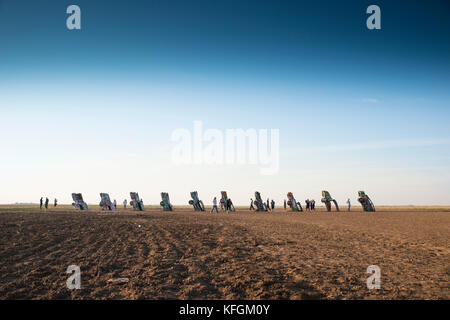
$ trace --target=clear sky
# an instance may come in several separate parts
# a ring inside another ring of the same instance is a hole
[[[138,191],[146,204],[159,204],[161,191],[168,191],[174,204],[187,204],[190,191],[196,190],[207,205],[222,189],[227,191],[236,204],[247,204],[256,190],[280,203],[289,190],[300,200],[311,198],[320,201],[320,191],[326,188],[342,205],[348,197],[356,204],[357,190],[365,190],[376,204],[450,205],[450,5],[448,1],[259,1],[236,0],[80,1],[38,1],[0,1],[0,203],[37,202],[41,196],[58,199],[63,203],[71,203],[71,192],[82,192],[88,203],[99,203],[99,192],[107,192],[120,202],[132,191]],[[207,129],[280,129],[280,170],[276,175],[262,176],[257,165],[192,165],[176,166],[171,162],[172,134],[178,128],[193,130],[194,120],[200,120]],[[81,7],[81,30],[67,30],[65,9],[73,3]],[[373,3],[381,7],[381,30],[367,30],[365,9]]]

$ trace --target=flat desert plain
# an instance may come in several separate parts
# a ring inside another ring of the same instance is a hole
[[[78,212],[68,205],[45,211],[32,206],[0,206],[0,299],[449,299],[450,260],[449,255],[450,221],[450,207],[377,207],[376,213],[363,213],[359,207],[350,212],[325,212],[322,207],[313,213],[292,213],[279,209],[271,213],[252,213],[242,207],[237,212],[216,214],[193,212],[192,208],[177,208],[172,213],[162,212],[160,208],[153,207],[144,212],[120,209],[116,212],[102,212],[94,206],[87,212]],[[69,290],[65,284],[69,276],[66,272],[68,265],[78,265],[81,270],[81,290]],[[379,266],[381,273],[381,290],[369,290],[366,285],[367,269],[371,265]],[[110,281],[118,278],[128,278],[124,283]]]

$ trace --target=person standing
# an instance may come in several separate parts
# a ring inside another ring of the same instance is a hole
[[[210,212],[211,214],[215,208],[216,212],[217,214],[218,212],[217,201],[216,197],[214,197],[213,202],[213,206]]]
[[[251,197],[251,201],[249,210],[252,211],[250,210],[255,210],[254,205],[253,207],[254,202],[252,198]]]
[[[117,208],[117,203],[115,199],[114,200],[113,202],[114,210]]]
[[[271,204],[272,212],[275,208],[275,202],[272,198]]]
[[[348,198],[346,203],[348,204],[348,212],[350,212],[351,208],[351,203],[349,198]]]
[[[54,207],[58,206],[57,205],[57,200],[55,197],[54,202]]]
[[[310,209],[310,202],[308,198],[306,201],[305,199],[306,207],[306,211],[309,211]]]
[[[45,204],[45,208],[47,211],[48,207],[49,201],[48,197],[46,197]]]
[[[311,211],[315,211],[315,201],[316,200],[312,199],[310,204],[311,208]]]
[[[287,202],[285,198],[284,200],[284,210],[286,211],[287,206]]]
[[[43,197],[41,197],[40,200],[40,208],[42,211],[43,205]]]
[[[230,213],[231,209],[231,207],[232,203],[230,198],[229,197],[226,201],[226,206],[225,204],[226,208],[226,213]]]
[[[123,204],[125,210],[127,206],[127,199],[124,199]]]

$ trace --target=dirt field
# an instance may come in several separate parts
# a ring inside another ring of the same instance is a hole
[[[94,209],[87,212],[76,212],[69,206],[41,213],[39,208],[4,206],[0,208],[0,299],[449,299],[450,258],[449,253],[450,223],[450,208],[379,207],[377,213],[350,212],[323,212],[321,207],[317,213],[286,213],[281,210],[274,213],[250,213],[244,210],[229,214],[194,213],[191,209],[177,209],[172,213],[164,213],[157,207],[143,213],[121,210],[115,213],[106,213]],[[68,290],[66,268],[73,263],[81,268],[81,290]],[[368,290],[366,284],[368,265],[378,265],[381,270],[381,290]],[[121,284],[108,282],[108,280],[125,276],[130,281]]]

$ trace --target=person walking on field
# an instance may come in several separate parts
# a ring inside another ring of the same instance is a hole
[[[57,205],[57,200],[55,197],[54,202],[54,207],[58,206]]]
[[[123,204],[125,210],[127,206],[127,199],[124,199]]]
[[[311,210],[311,211],[315,211],[315,201],[316,200],[312,199],[310,204]]]
[[[349,198],[348,198],[346,203],[348,204],[348,212],[350,212],[351,208],[351,203]]]
[[[285,198],[284,200],[284,210],[286,211],[287,206],[287,202]]]
[[[214,197],[213,202],[213,206],[210,212],[211,214],[215,208],[216,212],[217,214],[218,212],[217,201],[216,197]]]
[[[272,199],[271,204],[271,208],[273,212],[275,208],[275,201]]]
[[[249,210],[252,211],[250,210],[255,210],[254,206],[253,205],[254,202],[252,198],[251,197],[251,201]]]
[[[45,204],[45,208],[47,211],[48,208],[49,200],[46,196]]]
[[[310,202],[308,198],[306,201],[305,199],[306,207],[306,211],[309,211],[310,209]]]
[[[41,197],[40,200],[40,208],[42,211],[43,205],[43,197]]]

